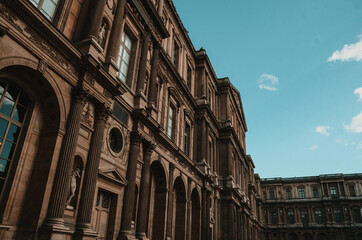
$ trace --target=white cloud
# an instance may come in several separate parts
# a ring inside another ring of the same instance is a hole
[[[353,117],[350,123],[351,124],[345,124],[344,127],[348,130],[357,133],[362,133],[362,110],[357,116]]]
[[[314,150],[318,149],[319,146],[318,145],[314,145],[309,148],[309,149],[313,151]]]
[[[362,87],[361,87],[359,88],[358,88],[354,90],[354,94],[357,94],[359,97],[358,101],[362,101]]]
[[[275,76],[270,74],[264,73],[259,77],[259,78],[257,81],[258,86],[260,89],[264,89],[270,91],[275,91],[279,89],[277,88],[279,84],[278,77]]]
[[[324,135],[329,136],[329,132],[328,132],[330,128],[329,126],[317,126],[316,128],[316,132]]]
[[[361,61],[362,59],[362,35],[359,36],[359,41],[355,43],[349,44],[351,45],[345,44],[343,48],[344,49],[334,51],[332,55],[332,56],[329,57],[327,61],[330,62],[339,60],[340,61],[350,61],[348,60]]]

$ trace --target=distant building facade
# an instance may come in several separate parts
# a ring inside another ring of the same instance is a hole
[[[262,180],[254,172],[255,164],[245,148],[245,134],[247,130],[240,94],[227,78],[217,78],[205,50],[195,50],[171,0],[0,0],[0,239],[173,239],[177,240],[244,239],[268,239],[281,236],[287,230],[269,223],[269,209],[280,209],[262,196],[272,182]],[[353,179],[357,195],[348,209],[352,220],[356,208],[361,208],[361,185],[359,176]],[[358,239],[359,224],[353,226],[353,239]],[[346,203],[337,206],[344,217]],[[305,229],[296,223],[295,228]],[[274,198],[280,197],[276,191]]]
[[[362,174],[333,174],[310,177],[282,178],[261,179],[261,183],[265,230],[266,238],[270,240],[289,239],[315,240],[338,239],[362,239],[362,189],[361,184],[362,178]]]

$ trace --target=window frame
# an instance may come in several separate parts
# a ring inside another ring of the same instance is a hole
[[[299,199],[305,199],[306,198],[305,191],[305,187],[303,186],[299,187],[298,188],[298,195]]]
[[[42,13],[42,15],[46,17],[48,20],[52,22],[53,21],[58,9],[59,3],[63,0],[39,0],[39,4],[38,2],[37,4],[35,0],[28,0],[38,11]],[[45,11],[43,8],[45,1],[50,1],[55,5],[54,10],[51,14]]]
[[[287,209],[287,218],[288,224],[295,224],[295,219],[294,210],[289,209],[288,211]]]
[[[122,35],[118,53],[116,61],[116,63],[118,70],[116,74],[117,78],[119,79],[125,84],[129,85],[129,81],[128,80],[130,75],[130,71],[132,64],[132,55],[134,47],[135,41],[132,37],[132,35],[125,29],[124,28]],[[124,62],[127,66],[126,72],[125,75],[122,71],[122,65]],[[128,62],[124,61],[124,52],[125,52],[129,55],[128,58]],[[125,45],[128,38],[130,42],[130,48],[129,48]]]

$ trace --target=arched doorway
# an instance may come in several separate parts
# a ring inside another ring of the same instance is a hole
[[[183,240],[185,239],[185,235],[186,229],[185,230],[186,209],[186,193],[184,184],[181,178],[182,177],[177,177],[174,183],[173,195],[174,193],[173,202],[173,234],[173,239],[178,240]]]
[[[192,201],[191,208],[192,208],[191,211],[192,216],[191,219],[191,240],[199,240],[200,238],[200,219],[201,221],[200,214],[200,209],[201,211],[200,204],[200,198],[196,188],[194,188],[191,195],[191,203]]]
[[[165,220],[166,198],[166,176],[162,164],[158,161],[156,161],[151,164],[151,173],[150,196],[149,219],[149,224],[148,228],[149,232],[148,237],[153,240],[164,239]]]

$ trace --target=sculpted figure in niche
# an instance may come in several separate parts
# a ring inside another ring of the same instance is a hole
[[[105,41],[106,33],[106,23],[103,23],[99,31],[97,38],[97,43],[102,46],[104,39]]]
[[[70,205],[71,200],[72,200],[75,195],[75,194],[77,187],[77,178],[80,178],[80,170],[77,168],[76,168],[72,171],[71,175],[70,190],[69,196],[67,198],[66,205],[67,209],[73,209],[73,206]]]

